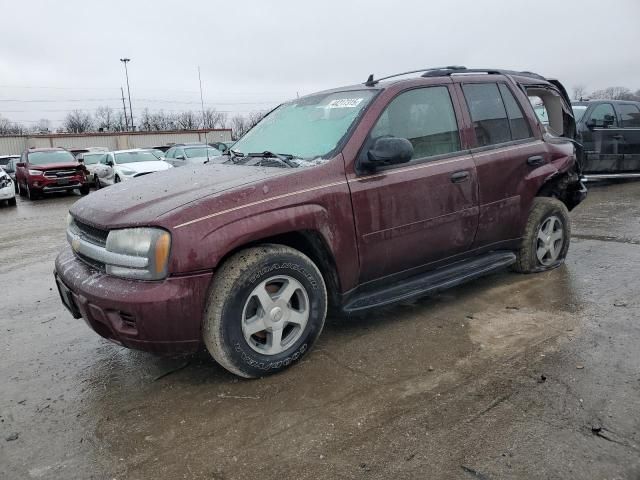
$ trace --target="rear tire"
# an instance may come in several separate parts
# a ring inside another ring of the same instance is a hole
[[[281,245],[266,244],[241,251],[226,261],[215,276],[204,318],[203,337],[207,349],[219,364],[234,374],[247,378],[258,378],[284,370],[302,358],[310,349],[322,331],[327,311],[327,294],[324,280],[316,265],[306,256],[297,250]]]
[[[569,213],[565,205],[558,199],[547,197],[535,197],[525,228],[525,234],[520,249],[516,252],[517,258],[513,268],[516,272],[531,273],[549,270],[557,267],[563,263],[569,249],[571,232]]]

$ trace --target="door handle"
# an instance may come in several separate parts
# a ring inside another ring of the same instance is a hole
[[[545,164],[546,162],[543,156],[537,155],[536,156],[532,156],[527,159],[527,164],[531,166],[539,166]]]
[[[451,174],[450,179],[452,183],[461,183],[468,180],[470,176],[469,171],[459,171]]]

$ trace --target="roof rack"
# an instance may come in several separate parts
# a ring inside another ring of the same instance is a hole
[[[370,87],[374,86],[381,81],[405,75],[416,73],[422,73],[421,77],[429,78],[433,77],[450,76],[456,74],[472,74],[476,73],[506,75],[517,75],[542,80],[546,80],[543,76],[527,71],[517,71],[500,69],[480,68],[469,69],[464,66],[453,66],[449,66],[433,68],[428,68],[404,72],[391,75],[374,80],[374,75],[370,74],[364,85]]]
[[[374,80],[374,75],[370,74],[367,80],[363,85],[371,87],[374,86],[381,81],[400,76],[416,73],[435,71],[458,70],[466,70],[466,67],[462,66],[446,66],[444,67],[437,67],[427,68],[409,71],[404,72],[391,75]]]
[[[509,75],[518,75],[542,80],[546,80],[543,76],[529,71],[518,71],[501,69],[481,68],[468,69],[465,67],[447,67],[442,69],[426,71],[421,77],[427,77],[450,76],[454,74],[472,74],[477,73],[486,74]]]

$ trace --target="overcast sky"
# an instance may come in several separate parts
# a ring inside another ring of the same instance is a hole
[[[205,104],[222,111],[239,112],[271,108],[281,101],[317,90],[364,81],[370,72],[377,76],[425,67],[457,64],[472,67],[495,67],[529,70],[561,79],[568,89],[583,84],[590,90],[616,85],[640,90],[640,0],[444,0],[376,1],[326,0],[311,3],[299,0],[192,0],[172,1],[154,0],[62,1],[0,0],[2,39],[0,43],[0,115],[15,121],[34,123],[45,117],[56,126],[71,108],[93,111],[102,104],[121,109],[120,87],[126,85],[120,57],[130,57],[129,70],[134,117],[145,107],[168,111],[199,110],[198,64],[202,70]]]

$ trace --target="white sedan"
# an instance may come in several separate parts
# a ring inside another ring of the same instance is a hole
[[[10,206],[15,206],[16,204],[15,189],[14,184],[10,176],[0,166],[0,202],[6,200]]]
[[[95,169],[95,183],[97,188],[132,179],[147,174],[172,168],[171,164],[159,159],[149,150],[134,149],[109,152],[100,160],[100,164]]]

